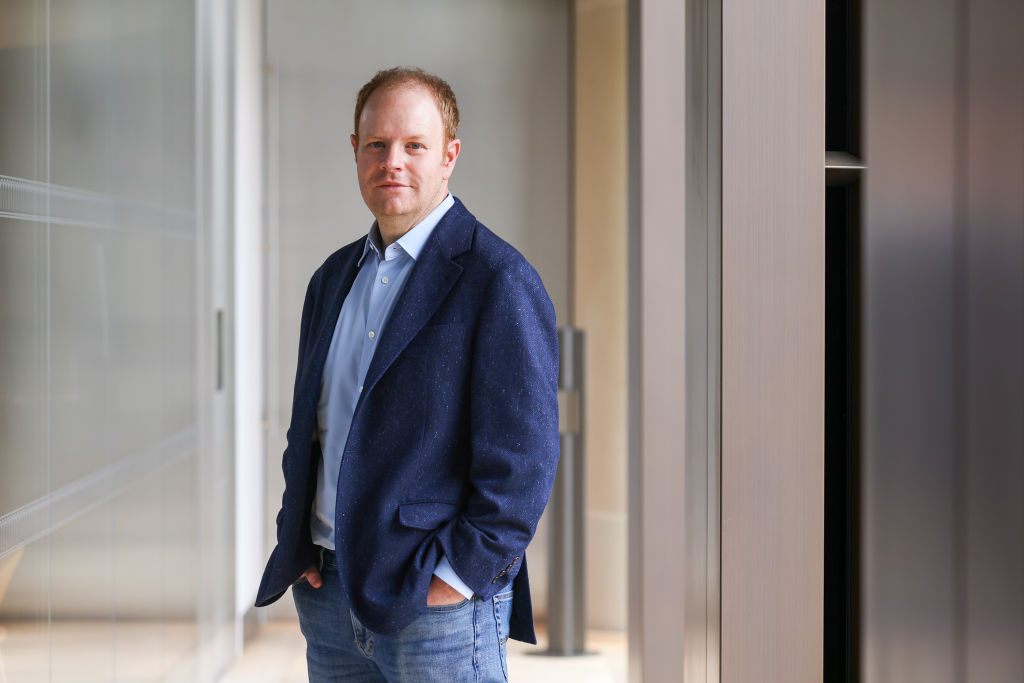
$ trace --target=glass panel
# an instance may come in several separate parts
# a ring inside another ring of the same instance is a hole
[[[199,582],[197,558],[200,550],[196,533],[199,524],[198,513],[196,454],[193,448],[188,455],[162,471],[159,477],[162,514],[161,530],[162,536],[159,571],[153,582],[158,584],[161,601],[160,611],[163,616],[163,635],[161,657],[161,670],[166,672],[166,679],[187,682],[198,680],[196,607]]]
[[[46,224],[0,218],[0,351],[0,451],[0,515],[22,507],[46,493],[48,472],[46,458]]]
[[[174,281],[164,281],[161,265],[161,239],[155,230],[131,226],[124,230],[118,230],[112,252],[111,274],[112,294],[112,337],[116,350],[116,377],[113,381],[112,405],[110,409],[117,421],[114,449],[119,459],[135,457],[156,446],[167,436],[162,427],[164,419],[162,408],[163,401],[162,372],[164,354],[162,298],[164,289],[174,286]]]
[[[45,525],[45,511],[28,508],[48,492],[49,465],[47,458],[47,224],[32,219],[44,205],[42,194],[32,191],[46,176],[46,1],[9,0],[0,2],[0,88],[5,101],[0,108],[0,648],[0,679],[13,681],[50,679],[49,581],[50,553],[47,543],[22,544]]]
[[[161,281],[174,284],[161,288],[161,316],[159,333],[161,341],[162,413],[165,433],[173,434],[185,429],[194,428],[197,422],[196,395],[198,390],[196,373],[197,363],[195,342],[197,337],[196,288],[197,273],[194,241],[180,236],[163,236],[160,243]]]
[[[162,487],[159,474],[153,474],[133,485],[115,499],[113,524],[115,536],[112,571],[116,590],[114,596],[114,668],[116,681],[136,681],[146,679],[162,680],[164,671],[159,665],[163,663],[162,630],[164,617],[162,595],[161,568],[163,537],[162,527],[163,513]]]
[[[163,39],[160,23],[159,3],[152,0],[132,0],[117,2],[111,18],[111,35],[108,41],[109,55],[106,68],[116,78],[116,88],[110,97],[111,150],[111,181],[115,195],[152,205],[160,205],[163,151],[161,127],[164,119],[161,96],[164,74],[161,51]]]
[[[36,180],[46,180],[45,114],[46,96],[46,2],[39,0],[3,0],[0,4],[0,89],[4,99],[0,115],[0,175]]]
[[[114,96],[118,89],[117,46],[111,35],[115,17],[111,2],[77,2],[73,0],[52,0],[50,4],[50,181],[59,185],[106,193],[110,187],[111,152],[116,132],[113,115]]]
[[[197,680],[197,606],[199,556],[197,394],[197,227],[195,203],[195,3],[190,1],[108,0],[99,2],[0,0],[0,90],[6,97],[0,112],[0,434],[0,679],[5,680],[102,680]]]
[[[49,582],[50,553],[46,543],[37,543],[15,550],[0,559],[0,672],[5,672],[8,681],[49,681],[50,665],[49,600]]]
[[[52,560],[50,570],[51,622],[51,680],[70,683],[82,680],[82,672],[88,672],[92,680],[113,680],[115,636],[113,616],[115,595],[119,588],[114,581],[114,503],[106,500],[53,531],[50,538]]]
[[[107,410],[117,375],[115,371],[115,355],[120,352],[114,333],[115,310],[112,305],[114,283],[111,278],[112,234],[107,230],[71,225],[54,225],[51,229],[51,352],[51,441],[52,484],[55,490],[67,486],[111,463],[114,457],[113,446],[114,422]],[[115,425],[118,430],[131,427],[126,423]]]

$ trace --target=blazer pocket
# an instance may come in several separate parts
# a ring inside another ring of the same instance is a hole
[[[399,505],[399,520],[402,525],[411,528],[426,530],[436,529],[457,516],[459,509],[458,504],[443,502],[417,502],[413,503],[404,503]]]

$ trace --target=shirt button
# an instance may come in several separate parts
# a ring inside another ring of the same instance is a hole
[[[387,276],[383,276],[381,280],[382,284],[386,285],[387,284],[389,283],[389,279]]]
[[[361,392],[363,391],[363,387],[361,384],[358,388],[358,392],[362,393]]]
[[[375,332],[371,330],[372,331],[369,331],[368,335],[370,339],[374,339],[376,335],[375,336]]]

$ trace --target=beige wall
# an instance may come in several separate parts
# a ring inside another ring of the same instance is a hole
[[[586,476],[586,566],[588,624],[591,628],[626,630],[627,535],[626,521],[627,445],[627,316],[626,5],[625,0],[577,0],[575,4],[575,128],[574,273],[573,324],[585,331],[587,392],[585,412]]]

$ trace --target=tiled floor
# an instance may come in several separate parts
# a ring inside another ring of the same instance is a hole
[[[196,663],[195,659],[196,629],[194,621],[168,622],[136,621],[62,620],[51,623],[10,623],[0,627],[0,683],[34,683],[38,682],[101,683],[112,681],[130,681],[134,683],[183,682],[196,680]]]
[[[626,683],[626,640],[624,634],[593,632],[588,634],[587,646],[594,654],[568,658],[541,656],[532,653],[544,651],[544,646],[531,646],[510,640],[508,661],[511,680],[526,683]],[[222,679],[222,683],[306,683],[304,641],[295,621],[273,621],[265,625]]]
[[[198,663],[195,656],[196,631],[194,622],[172,622],[68,620],[44,624],[10,624],[0,628],[0,683],[45,682],[100,683],[114,681],[141,683],[189,682],[197,679]],[[539,656],[546,646],[531,646],[510,640],[508,660],[511,680],[521,683],[626,683],[626,638],[620,633],[590,632],[586,645],[593,654],[568,658]],[[305,645],[296,620],[280,620],[266,623],[221,679],[222,683],[306,683]]]

